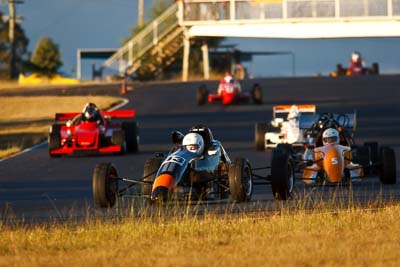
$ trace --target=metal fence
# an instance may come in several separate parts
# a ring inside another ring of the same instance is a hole
[[[219,1],[211,0],[183,0],[181,5],[180,12],[181,23],[185,25],[196,24],[200,22],[220,21],[229,22],[227,21],[250,20],[257,21],[272,20],[321,19],[336,19],[341,20],[351,18],[356,18],[391,19],[400,16],[400,0],[256,0],[252,1],[248,0],[223,0]]]

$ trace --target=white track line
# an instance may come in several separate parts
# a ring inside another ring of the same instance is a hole
[[[9,159],[14,158],[21,155],[25,153],[27,153],[43,145],[48,143],[48,141],[43,141],[43,142],[26,149],[10,156],[6,158],[2,159],[0,159],[0,163],[4,161]],[[113,111],[122,107],[128,104],[129,102],[129,100],[125,98],[122,98],[122,102],[119,104],[107,110],[109,111]]]

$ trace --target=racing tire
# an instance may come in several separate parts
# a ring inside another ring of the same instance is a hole
[[[156,178],[156,175],[159,168],[164,159],[162,158],[151,158],[147,160],[146,161],[144,166],[143,181],[147,182],[151,182],[153,183]],[[142,189],[142,193],[150,198],[152,190],[152,184],[143,184]]]
[[[116,205],[118,195],[118,180],[116,179],[118,175],[116,167],[110,163],[100,163],[96,165],[93,174],[92,188],[93,192],[93,198],[96,205],[103,208],[110,208]]]
[[[229,168],[229,174],[228,172],[229,181],[229,187],[231,196],[233,201],[238,202],[250,201],[252,196],[253,186],[252,171],[249,163],[247,159],[240,158],[233,160]]]
[[[60,133],[51,133],[48,137],[48,141],[49,149],[50,151],[56,149],[60,148],[61,146],[61,137]]]
[[[394,150],[388,147],[382,147],[381,152],[381,164],[380,177],[380,181],[384,184],[396,184],[396,163],[395,154]]]
[[[263,98],[262,89],[259,84],[254,84],[252,91],[252,98],[254,103],[257,104],[261,105],[263,102]]]
[[[366,146],[359,146],[361,147],[356,147],[355,153],[352,160],[353,162],[361,165],[362,166],[369,166],[371,163],[370,147]]]
[[[138,152],[139,150],[139,137],[138,133],[139,131],[138,127],[137,122],[133,121],[135,122],[124,122],[122,123],[122,127],[125,133],[126,147],[127,152]]]
[[[374,75],[379,75],[379,64],[375,62],[375,63],[372,64],[370,69],[369,70],[369,74]]]
[[[277,149],[280,149],[284,151],[290,155],[291,154],[293,154],[293,146],[291,144],[285,143],[280,143],[282,144],[277,144]]]
[[[207,100],[208,94],[209,94],[207,89],[206,86],[207,85],[201,84],[197,91],[197,104],[200,106],[205,104]]]
[[[126,151],[127,146],[126,144],[125,133],[122,129],[122,131],[114,131],[112,134],[111,140],[112,144],[117,145],[121,147],[121,151],[114,154],[124,154]]]
[[[271,186],[273,195],[276,200],[287,200],[292,198],[295,180],[294,166],[288,152],[284,149],[280,148],[277,148],[273,150],[272,162],[271,167]]]
[[[255,136],[254,141],[255,139],[255,147],[257,151],[261,151],[265,150],[265,135],[267,131],[267,123],[261,122],[259,122],[255,124],[255,128],[254,132]]]
[[[369,148],[370,152],[370,160],[371,160],[373,164],[379,162],[379,153],[378,147],[379,149],[378,142],[366,142],[365,141],[364,146]]]

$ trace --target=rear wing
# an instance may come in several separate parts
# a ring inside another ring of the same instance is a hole
[[[357,122],[357,116],[356,111],[352,113],[332,113],[333,117],[332,118],[336,121],[342,126],[349,130],[355,131],[356,130]],[[309,114],[305,114],[299,117],[299,128],[303,129],[307,129],[311,128],[313,124],[319,120],[321,115],[319,114],[315,114],[313,115]]]
[[[100,112],[103,117],[107,117],[113,119],[122,119],[135,118],[135,110],[131,109],[127,110],[123,110],[109,111],[102,111]],[[58,121],[65,121],[70,120],[79,115],[83,113],[80,112],[69,112],[65,113],[56,113],[55,116],[55,120]]]
[[[81,114],[80,112],[69,112],[65,113],[56,113],[55,116],[55,120],[58,121],[67,121],[72,119],[77,116]]]
[[[107,111],[103,111],[101,112],[102,116],[104,116],[108,117],[112,119],[122,119],[135,118],[136,114],[135,110],[131,109],[127,109],[129,110],[123,110]]]
[[[314,113],[315,115],[316,109],[316,105],[312,104],[302,104],[298,105],[277,105],[273,107],[273,115],[275,118],[275,114],[282,113],[288,113],[292,111],[294,111],[298,113],[300,112],[304,113],[305,112],[310,113]]]

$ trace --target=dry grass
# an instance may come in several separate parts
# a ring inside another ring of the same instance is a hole
[[[80,112],[85,103],[90,102],[96,103],[100,109],[105,109],[116,103],[120,102],[120,98],[113,97],[93,96],[34,96],[30,97],[1,97],[0,100],[3,115],[0,119],[0,159],[45,140],[49,131],[49,127],[53,121],[55,112]]]
[[[0,266],[400,266],[400,206],[396,205],[375,211],[368,211],[356,209],[343,210],[336,213],[314,211],[310,214],[300,210],[292,214],[284,213],[256,218],[251,216],[217,218],[210,214],[201,219],[188,216],[179,219],[151,218],[131,218],[116,222],[89,221],[78,225],[61,225],[26,227],[10,229],[0,225]]]

